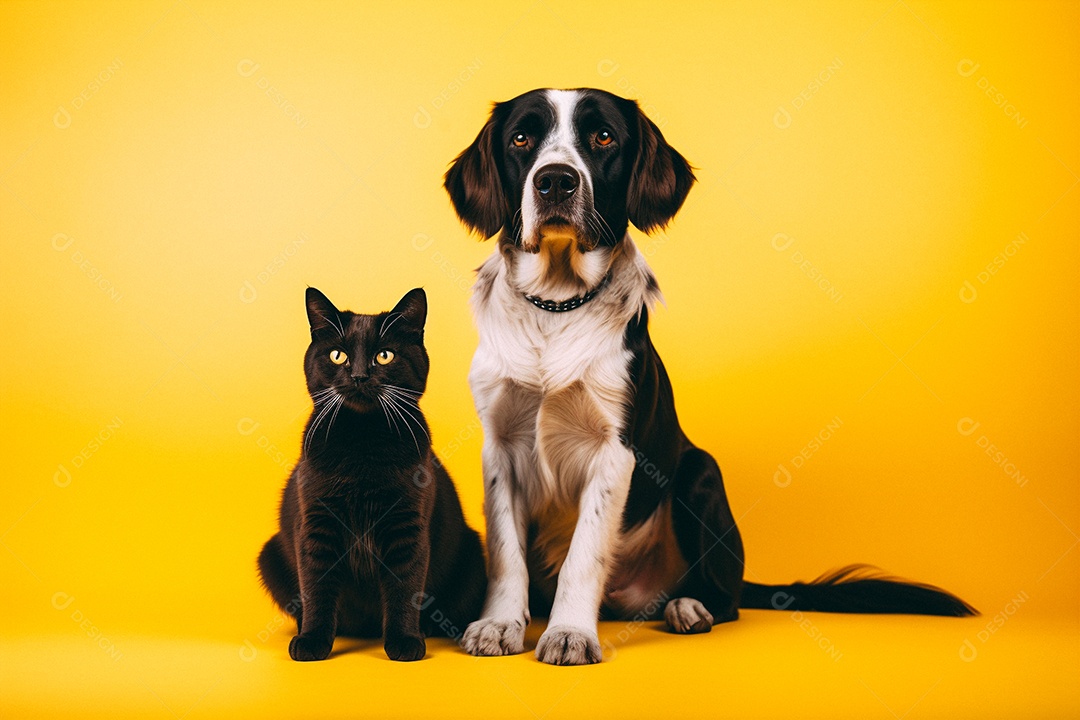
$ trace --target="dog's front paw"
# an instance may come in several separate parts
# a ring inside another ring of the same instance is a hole
[[[301,634],[293,637],[289,646],[289,653],[291,658],[296,661],[318,661],[326,659],[330,654],[333,644],[333,638],[305,636]]]
[[[700,601],[692,598],[684,597],[670,600],[665,608],[664,617],[669,627],[673,632],[681,634],[706,633],[711,630],[714,620],[712,616]]]
[[[481,618],[468,626],[462,639],[461,645],[469,654],[481,656],[492,656],[516,654],[523,652],[524,644],[525,624],[524,620],[502,620],[494,618]]]
[[[556,665],[580,665],[598,663],[602,658],[602,651],[595,631],[591,633],[576,628],[561,626],[551,626],[543,633],[536,648],[536,657],[543,662]]]
[[[419,636],[404,636],[400,637],[387,637],[384,642],[384,649],[388,657],[394,661],[410,662],[422,659],[426,653],[426,644],[424,638]]]

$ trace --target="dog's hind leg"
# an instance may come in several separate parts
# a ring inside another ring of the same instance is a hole
[[[727,500],[719,467],[710,454],[692,446],[681,455],[674,480],[672,510],[673,525],[679,548],[690,569],[664,610],[665,619],[672,631],[680,633],[707,632],[713,624],[738,619],[738,607],[743,582],[744,554],[741,538]]]

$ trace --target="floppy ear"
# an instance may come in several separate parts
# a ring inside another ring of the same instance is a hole
[[[324,294],[315,288],[309,286],[306,291],[306,305],[310,328],[313,339],[317,334],[327,331],[331,331],[335,334],[342,334],[342,323],[338,310]]]
[[[635,226],[644,232],[664,227],[679,210],[696,178],[691,167],[684,157],[668,144],[657,126],[638,107],[637,117],[639,145],[629,185],[627,203],[628,217]]]
[[[384,320],[384,325],[380,333],[393,325],[400,323],[399,327],[406,328],[418,333],[422,336],[426,319],[427,307],[426,292],[421,288],[416,288],[406,293]],[[395,316],[399,320],[394,320]]]
[[[487,238],[493,236],[503,227],[508,215],[508,204],[501,185],[495,154],[496,106],[491,116],[473,143],[457,157],[445,175],[444,186],[449,194],[460,220],[469,228]]]

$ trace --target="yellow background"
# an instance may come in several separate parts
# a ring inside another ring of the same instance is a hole
[[[2,445],[0,715],[16,718],[55,715],[176,717],[412,714],[541,718],[592,716],[987,717],[1075,715],[1080,707],[1078,433],[1078,3],[932,3],[921,0],[715,4],[536,2],[228,5],[196,0],[125,3],[0,4],[0,230],[3,240]],[[253,558],[274,527],[278,493],[295,458],[307,406],[301,359],[308,338],[301,291],[311,283],[351,310],[385,310],[414,285],[428,289],[432,374],[423,406],[475,527],[481,525],[480,436],[465,378],[476,339],[466,301],[472,271],[492,249],[465,236],[439,184],[448,162],[476,136],[490,104],[538,86],[594,86],[639,99],[673,144],[698,168],[699,183],[668,233],[636,238],[658,275],[668,303],[651,324],[690,436],[718,456],[747,547],[748,578],[781,583],[857,560],[950,588],[985,612],[973,620],[753,613],[704,637],[671,637],[654,623],[602,625],[609,663],[577,669],[543,667],[530,656],[473,660],[447,641],[429,642],[429,660],[406,667],[386,661],[378,644],[338,642],[348,653],[308,666],[287,660],[290,633],[256,583]]]

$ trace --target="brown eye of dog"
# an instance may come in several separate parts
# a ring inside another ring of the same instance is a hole
[[[608,130],[601,130],[595,134],[595,142],[601,146],[606,146],[611,144],[614,139],[613,135]]]
[[[528,143],[528,137],[523,133],[518,133],[513,136],[512,143],[517,147],[525,147]]]

